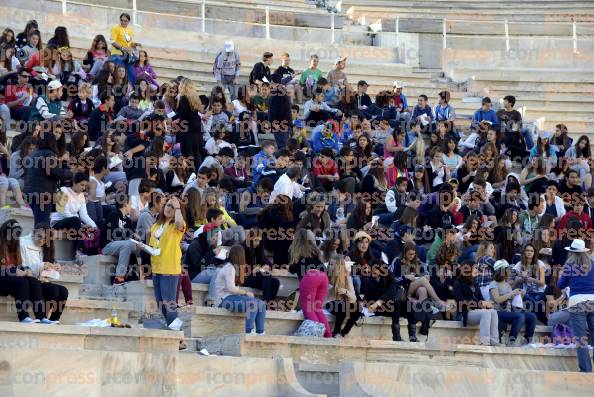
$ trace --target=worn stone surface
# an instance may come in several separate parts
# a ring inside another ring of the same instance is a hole
[[[445,397],[484,396],[524,396],[555,397],[560,395],[581,397],[591,396],[594,385],[594,377],[590,374],[522,370],[516,369],[499,369],[468,367],[460,365],[454,367],[434,366],[430,365],[366,362],[342,362],[340,368],[340,395],[344,397],[409,396],[441,396]]]

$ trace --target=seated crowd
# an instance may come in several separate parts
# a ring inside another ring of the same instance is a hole
[[[417,341],[417,323],[421,323],[420,335],[427,335],[433,318],[480,326],[480,345],[531,344],[537,325],[569,324],[578,339],[580,370],[591,371],[592,362],[582,338],[594,331],[594,289],[592,217],[594,213],[593,160],[587,135],[573,143],[565,126],[559,123],[555,132],[541,131],[535,135],[526,127],[511,95],[504,97],[502,110],[494,111],[490,98],[484,98],[467,132],[457,126],[449,91],[440,92],[435,107],[424,94],[410,107],[401,81],[370,99],[365,80],[351,86],[345,71],[347,58],[337,58],[335,66],[324,78],[314,54],[307,69],[298,73],[290,67],[290,54],[283,54],[281,65],[273,72],[274,55],[268,52],[254,67],[247,86],[239,85],[239,54],[229,41],[214,61],[215,86],[209,95],[198,95],[193,81],[182,76],[162,83],[150,65],[148,53],[134,42],[128,14],[122,14],[108,41],[98,34],[81,63],[73,57],[66,28],[60,26],[44,47],[36,21],[30,21],[20,35],[7,28],[0,38],[3,59],[0,71],[0,206],[6,205],[10,189],[16,205],[33,210],[34,233],[23,237],[17,221],[9,220],[0,226],[0,250],[3,254],[0,294],[14,296],[20,322],[58,323],[69,294],[47,275],[61,269],[53,260],[52,239],[65,235],[76,241],[76,258],[102,253],[118,257],[113,284],[152,277],[156,299],[169,328],[179,330],[183,323],[177,316],[180,290],[186,304],[193,304],[192,283],[209,284],[207,304],[246,313],[246,333],[264,334],[266,311],[301,309],[306,320],[323,324],[323,337],[345,337],[364,315],[391,317],[393,341],[400,341],[400,317],[406,317],[409,341]],[[289,300],[279,296],[280,281],[274,276],[288,271],[299,278],[299,293]],[[8,148],[6,129],[19,131]],[[336,317],[332,330],[328,322],[327,312]],[[272,133],[274,141],[261,139]]]

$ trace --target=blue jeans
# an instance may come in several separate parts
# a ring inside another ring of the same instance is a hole
[[[130,84],[134,85],[136,80],[135,75],[134,69],[134,65],[129,63],[125,62],[123,57],[120,55],[112,55],[110,60],[113,60],[116,65],[121,65],[125,66],[127,72],[127,76],[130,83]]]
[[[464,248],[458,259],[458,263],[462,263],[467,260],[475,261],[476,253],[477,252],[479,245],[477,244],[472,245],[472,246]]]
[[[536,317],[533,313],[527,312],[501,311],[498,311],[499,328],[500,332],[505,332],[510,323],[512,326],[509,337],[510,342],[514,342],[517,338],[521,328],[525,324],[525,332],[524,336],[527,341],[530,341],[533,337],[536,324]]]
[[[577,353],[579,368],[581,372],[592,372],[592,359],[590,358],[590,354],[588,344],[594,346],[594,311],[588,311],[588,309],[582,310],[570,310],[570,322],[577,347]],[[588,332],[590,336],[589,341],[587,338]]]
[[[219,307],[226,309],[233,312],[247,313],[245,324],[245,332],[249,333],[253,330],[255,322],[256,332],[260,334],[264,332],[265,330],[266,304],[262,301],[256,298],[252,298],[244,295],[230,295],[224,298]]]
[[[525,307],[537,316],[537,319],[545,325],[547,325],[548,320],[546,316],[546,298],[544,292],[536,292],[532,293],[527,293],[524,297],[524,301],[529,305]]]
[[[527,147],[528,150],[531,150],[534,145],[534,143],[532,135],[530,129],[526,128],[522,128],[521,132],[525,140]]]
[[[168,326],[177,318],[177,302],[176,304],[177,287],[179,279],[179,275],[173,275],[153,274],[153,284],[155,297],[157,304],[165,318]]]

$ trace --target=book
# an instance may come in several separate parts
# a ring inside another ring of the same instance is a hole
[[[151,255],[152,256],[159,256],[160,254],[160,249],[158,248],[154,248],[146,244],[136,240],[132,239],[129,239],[140,248]]]

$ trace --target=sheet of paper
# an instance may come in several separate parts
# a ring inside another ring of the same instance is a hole
[[[512,306],[520,308],[523,308],[523,300],[521,295],[516,295],[512,300]]]
[[[228,247],[220,247],[220,251],[219,252],[216,256],[216,258],[222,260],[226,260],[228,256],[228,254],[230,250]]]
[[[362,314],[366,317],[370,317],[375,316],[375,313],[369,311],[367,307],[363,307],[362,312]]]
[[[480,288],[480,290],[484,300],[490,300],[489,286],[484,286]]]

